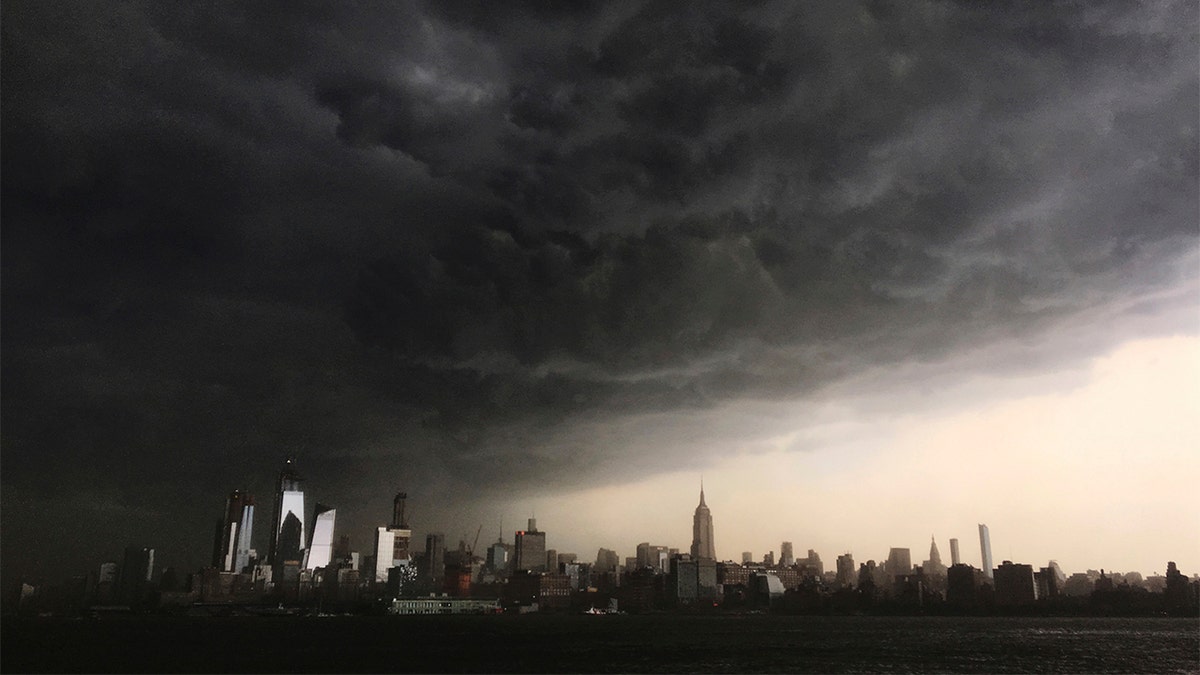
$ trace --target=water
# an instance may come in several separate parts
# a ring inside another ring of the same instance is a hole
[[[1188,618],[1133,618],[685,616],[665,615],[627,616],[529,615],[525,616],[397,617],[256,617],[226,618],[131,617],[94,620],[6,621],[0,645],[0,667],[6,672],[828,672],[933,672],[1200,673],[1200,622]]]

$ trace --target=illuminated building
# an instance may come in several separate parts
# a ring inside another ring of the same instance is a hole
[[[223,518],[218,521],[216,539],[212,566],[226,572],[242,572],[249,564],[253,529],[254,499],[252,495],[244,493],[239,490],[234,490],[227,499]]]
[[[406,493],[398,493],[393,500],[393,517],[391,525],[378,527],[376,531],[373,578],[376,583],[387,583],[390,569],[407,566],[411,564],[410,548],[411,534],[405,515]]]
[[[328,566],[333,558],[333,540],[336,514],[336,510],[328,506],[318,503],[314,510],[314,520],[310,545],[305,554],[304,569],[311,570]]]
[[[302,487],[302,479],[295,470],[295,459],[288,457],[278,477],[268,559],[272,566],[279,567],[288,561],[301,561],[301,551],[305,548],[304,533],[304,495]],[[295,523],[289,523],[289,516],[295,519]],[[285,525],[289,529],[285,537]]]

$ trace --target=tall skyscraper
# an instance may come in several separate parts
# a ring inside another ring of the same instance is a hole
[[[713,523],[711,513],[705,502],[703,486],[701,484],[700,501],[694,512],[693,535],[693,541],[691,547],[691,554],[694,559],[716,560],[713,536]]]
[[[295,469],[295,459],[288,456],[278,478],[268,559],[271,565],[277,567],[288,561],[302,561],[301,553],[305,547],[305,519],[303,481]],[[290,514],[297,522],[292,524],[287,521]],[[285,524],[288,528],[288,536],[284,537]],[[286,547],[280,545],[285,539]],[[295,529],[298,524],[298,535]]]
[[[524,570],[540,572],[546,571],[546,533],[537,530],[535,517],[528,520],[528,529],[524,531],[517,531],[515,535],[514,558],[514,570],[520,571]]]
[[[985,524],[978,524],[981,551],[982,567],[982,571],[985,577],[990,580],[994,580],[993,569],[993,562],[990,541],[990,536],[988,528]]]
[[[411,539],[411,530],[408,526],[405,511],[407,494],[402,492],[396,495],[393,501],[393,517],[391,525],[378,527],[376,532],[375,547],[375,567],[373,574],[376,583],[387,583],[390,569],[397,567],[408,567],[411,563],[410,547]]]
[[[254,511],[254,496],[235,489],[227,498],[224,515],[217,523],[217,533],[214,547],[213,566],[225,572],[240,572],[249,565]]]
[[[950,545],[952,560],[952,565],[956,565],[961,564],[961,561],[959,549],[959,542],[957,538],[950,538]]]
[[[335,525],[336,509],[317,502],[314,509],[314,520],[310,540],[310,544],[304,555],[304,569],[311,570],[328,566],[333,558],[333,541]]]
[[[781,543],[780,556],[780,566],[791,567],[795,562],[792,542],[786,541]]]

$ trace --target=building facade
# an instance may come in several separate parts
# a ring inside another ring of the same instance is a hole
[[[514,551],[514,571],[546,572],[546,533],[537,530],[535,517],[528,520],[528,530],[515,532]]]

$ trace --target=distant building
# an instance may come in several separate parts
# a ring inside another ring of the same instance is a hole
[[[804,571],[805,575],[821,577],[824,573],[823,563],[818,553],[812,549],[808,549],[806,558],[797,560],[795,563],[805,568]]]
[[[612,550],[604,548],[599,548],[597,558],[595,565],[595,571],[599,573],[611,573],[615,572],[620,564],[620,560],[616,552]]]
[[[855,584],[856,570],[853,558],[850,553],[837,556],[836,565],[836,584],[838,588],[852,588]]]
[[[906,548],[891,548],[889,552],[888,558],[884,565],[886,572],[889,577],[894,577],[900,575],[907,575],[912,573],[913,565],[912,567],[910,549]],[[888,587],[890,587],[893,580],[889,579]]]
[[[931,535],[931,544],[930,548],[929,559],[923,562],[922,566],[922,570],[925,576],[930,579],[930,583],[935,583],[931,580],[936,577],[942,577],[946,576],[947,570],[946,566],[942,563],[935,539]]]
[[[793,552],[793,546],[791,541],[785,541],[781,543],[779,564],[783,566],[792,566],[795,562],[795,558]]]
[[[668,553],[669,549],[668,546],[652,545],[647,542],[643,542],[637,546],[637,554],[636,567],[641,568],[646,567],[653,568],[660,573],[666,573],[669,569],[669,557]]]
[[[699,583],[697,561],[693,556],[686,554],[681,554],[671,558],[667,592],[668,600],[677,605],[692,605],[699,601]]]
[[[743,551],[741,560],[743,565],[752,564],[754,561],[752,552],[748,551]]]
[[[1018,606],[1032,604],[1038,599],[1038,589],[1033,567],[1025,564],[1015,564],[1010,561],[1004,560],[1000,566],[995,569],[993,577],[995,592],[995,601],[997,606]]]
[[[497,541],[490,546],[487,551],[486,562],[487,568],[494,574],[502,576],[506,574],[510,570],[512,554],[512,545],[502,541]]]
[[[218,521],[213,558],[213,567],[228,572],[242,572],[249,564],[249,558],[253,529],[254,507],[254,499],[252,495],[235,489],[227,498],[223,517]]]
[[[336,509],[317,502],[314,509],[313,527],[309,537],[310,544],[304,555],[303,568],[310,571],[330,565],[333,560],[333,542],[336,514]]]
[[[951,556],[952,560],[952,565],[957,565],[961,563],[961,560],[959,550],[959,543],[957,538],[951,538],[950,541]]]
[[[528,520],[528,529],[523,531],[517,531],[515,535],[514,550],[515,560],[514,571],[528,571],[541,572],[546,571],[546,533],[537,530],[535,517]]]
[[[445,581],[445,554],[446,556],[444,534],[440,533],[428,533],[426,539],[426,558],[428,566],[428,579],[432,584],[434,588],[441,588]]]
[[[546,563],[546,571],[555,572],[559,571],[558,568],[558,552],[554,549],[547,549],[545,555]]]
[[[774,567],[775,563],[774,552],[769,550],[764,556],[762,562],[763,566],[768,567]]]
[[[412,564],[410,548],[412,532],[406,519],[406,493],[397,493],[393,501],[393,516],[391,525],[378,527],[376,531],[374,555],[374,566],[371,576],[377,584],[387,583],[389,579],[389,571],[397,567],[407,567]],[[401,581],[406,577],[400,576]]]
[[[270,543],[268,554],[270,565],[277,567],[288,561],[301,561],[301,552],[305,547],[304,535],[305,531],[304,522],[305,512],[304,503],[303,480],[296,471],[294,458],[288,457],[283,468],[278,476]],[[289,522],[290,515],[296,522]]]
[[[120,578],[118,598],[120,602],[130,605],[137,605],[145,603],[149,599],[155,566],[155,548],[130,546],[125,549],[123,563],[120,570]]]
[[[969,565],[958,563],[951,566],[947,571],[947,592],[946,599],[948,603],[960,609],[973,607],[978,604],[979,596],[979,588],[982,583],[982,575],[980,571]]]
[[[693,533],[693,540],[691,548],[691,555],[693,559],[707,559],[716,560],[713,531],[713,522],[711,513],[705,502],[703,486],[701,486],[699,503],[694,512]]]
[[[993,578],[993,564],[989,531],[987,525],[983,524],[978,524],[981,553],[982,572],[990,582]]]

